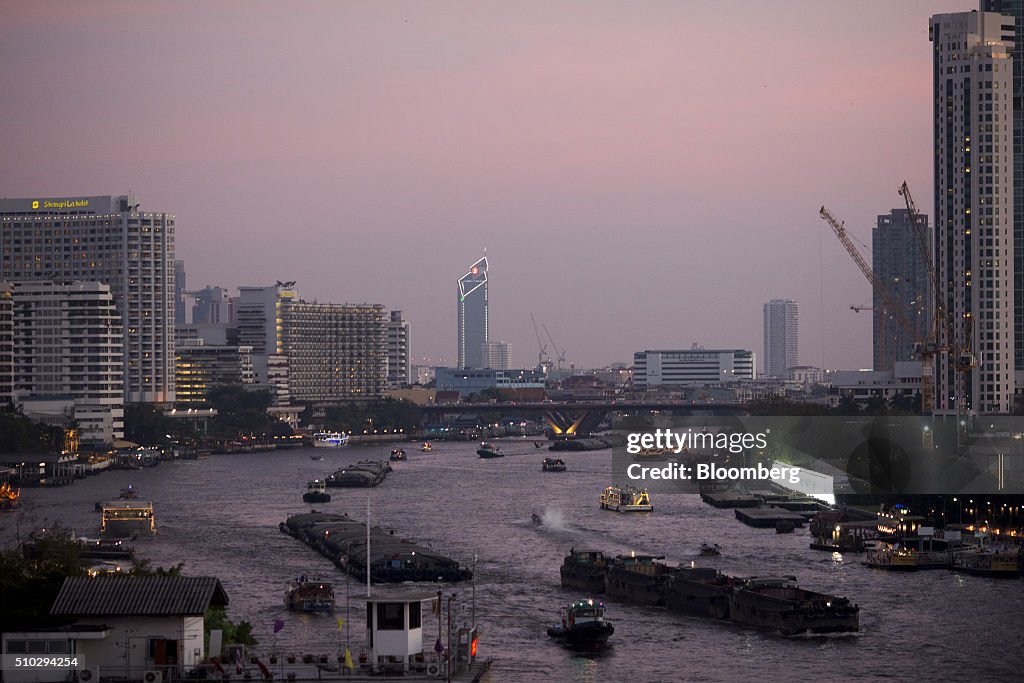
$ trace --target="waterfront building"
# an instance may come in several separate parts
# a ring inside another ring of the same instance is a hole
[[[408,321],[403,318],[401,310],[392,310],[390,314],[387,330],[388,370],[388,388],[397,388],[411,384],[409,347],[410,339],[410,326]]]
[[[167,403],[174,401],[174,322],[175,318],[174,257],[175,216],[161,212],[141,212],[133,195],[47,198],[0,199],[0,280],[21,281],[97,281],[108,285],[122,321],[124,402]]]
[[[502,341],[487,341],[482,346],[481,354],[483,361],[482,367],[490,369],[501,370],[506,370],[510,369],[510,343]]]
[[[210,389],[220,386],[243,385],[253,385],[256,381],[251,355],[252,347],[223,344],[206,344],[202,338],[185,341],[176,347],[176,404],[189,406],[206,403]]]
[[[488,296],[488,261],[486,255],[473,264],[465,274],[458,279],[457,306],[457,361],[459,369],[472,368],[483,368],[485,360],[483,356],[484,344],[489,341]]]
[[[773,299],[763,305],[763,339],[765,359],[765,374],[770,377],[785,378],[788,369],[798,365],[798,302],[788,299]]]
[[[14,400],[25,415],[52,424],[68,427],[72,421],[77,424],[81,444],[94,445],[112,444],[113,440],[123,438],[123,370],[121,321],[109,286],[98,282],[76,282],[61,285],[45,281],[13,282],[12,296],[14,355]]]
[[[9,283],[0,282],[0,411],[10,408],[13,397],[14,381],[14,330],[12,289]]]
[[[850,396],[858,404],[867,404],[873,399],[881,398],[889,401],[901,396],[913,399],[920,395],[922,365],[915,361],[897,361],[890,370],[871,370],[837,371],[830,373],[831,393],[841,396]]]
[[[375,399],[383,397],[387,384],[387,326],[383,306],[374,304],[338,304],[307,302],[299,298],[292,281],[268,287],[240,287],[236,316],[239,344],[251,347],[256,382],[276,387],[279,403],[284,400],[333,402],[357,399]]]
[[[647,350],[634,353],[634,384],[639,389],[658,386],[667,387],[678,386],[682,387],[724,384],[754,379],[755,355],[752,351],[737,349],[707,349],[695,347],[683,350]]]
[[[873,369],[878,370],[891,370],[895,362],[915,360],[915,344],[924,342],[928,337],[934,307],[926,260],[907,209],[893,209],[887,214],[877,216],[876,226],[872,231],[872,268],[875,279],[884,286],[913,328],[910,332],[899,324],[896,312],[887,310],[882,298],[877,290],[873,290],[872,309],[873,331]],[[918,214],[919,227],[928,235],[928,215]]]
[[[460,399],[487,389],[506,390],[510,392],[522,392],[523,400],[531,399],[539,395],[545,386],[545,375],[541,372],[534,370],[459,369],[458,368],[435,368],[435,385],[437,392],[457,392]]]
[[[1011,53],[1016,31],[1012,20],[992,12],[963,12],[931,16],[928,34],[933,47],[934,174],[935,188],[935,246],[936,268],[952,333],[943,335],[940,345],[950,348],[949,354],[938,353],[935,370],[937,414],[1008,413],[1014,394],[1015,309],[1014,282],[1013,72]]]

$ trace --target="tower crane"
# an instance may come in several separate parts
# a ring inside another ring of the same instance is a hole
[[[966,380],[969,372],[977,366],[977,358],[973,351],[973,334],[974,320],[970,313],[966,313],[960,327],[962,331],[957,344],[957,327],[950,318],[944,304],[939,282],[935,269],[935,261],[928,237],[919,219],[919,215],[906,180],[897,191],[904,199],[926,268],[933,299],[932,320],[925,340],[919,351],[922,364],[922,387],[925,381],[925,370],[934,392],[934,378],[932,374],[935,355],[943,353],[950,354],[958,377],[957,388],[957,399],[958,413],[966,414],[968,409]]]
[[[547,346],[542,343],[533,313],[530,313],[531,320],[537,341],[539,350],[538,357],[538,370],[543,370],[546,366],[550,366],[550,359],[546,358],[547,354]]]
[[[843,223],[837,220],[823,205],[820,210],[820,215],[830,226],[837,237],[882,301],[884,311],[891,313],[898,325],[902,328],[912,337],[916,336],[916,330],[901,307],[897,303],[895,298],[882,282],[875,277],[873,270],[848,236]],[[927,375],[924,361],[922,356],[922,384],[921,388],[922,402],[922,412],[926,414],[932,412],[934,408],[934,378],[931,364],[927,364]]]
[[[542,324],[542,328],[544,329],[547,336],[556,355],[557,368],[561,371],[561,363],[565,361],[566,357],[565,351],[558,348],[549,331],[545,324]]]

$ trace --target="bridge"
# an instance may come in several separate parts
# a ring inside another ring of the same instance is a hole
[[[540,414],[558,437],[585,437],[594,431],[609,412],[639,412],[660,411],[682,416],[733,416],[745,414],[745,404],[738,402],[654,401],[644,400],[608,400],[604,401],[564,401],[442,404],[421,406],[426,415],[462,414],[466,413],[487,414]]]

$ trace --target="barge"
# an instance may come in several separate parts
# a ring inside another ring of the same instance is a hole
[[[628,556],[617,555],[608,566],[605,573],[605,593],[609,596],[634,604],[649,606],[660,606],[665,604],[665,586],[671,569],[661,561],[664,556],[656,556],[632,554]]]
[[[472,579],[472,571],[457,562],[431,549],[377,528],[370,528],[369,551],[367,545],[367,525],[342,514],[314,512],[293,515],[279,525],[280,530],[302,541],[332,561],[340,569],[362,580],[367,579],[367,565],[369,565],[369,579],[375,583],[395,583],[409,581],[434,582],[438,581],[455,582]]]
[[[602,594],[605,590],[605,572],[608,563],[601,552],[587,550],[577,551],[573,547],[564,559],[560,570],[561,582],[561,587],[574,589],[591,594]]]
[[[665,603],[669,610],[693,615],[718,619],[729,619],[729,596],[737,580],[723,574],[714,568],[703,568],[689,567],[678,569],[669,575],[666,586]]]
[[[381,484],[392,470],[390,464],[385,461],[362,461],[349,465],[336,471],[325,479],[326,487],[353,487],[357,488],[370,487],[375,487]]]
[[[809,632],[816,633],[853,632],[859,630],[859,607],[845,598],[804,590],[797,585],[795,576],[781,577],[752,577],[733,589],[729,595],[729,611],[730,619],[742,625],[778,631],[786,636]]]

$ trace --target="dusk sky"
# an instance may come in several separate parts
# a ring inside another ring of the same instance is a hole
[[[872,299],[867,282],[817,212],[824,203],[867,245],[876,216],[903,205],[896,188],[906,178],[922,211],[932,216],[930,14],[976,9],[979,3],[900,0],[738,2],[145,2],[0,2],[1,197],[135,193],[144,210],[173,212],[177,219],[177,258],[185,260],[189,287],[259,285],[292,279],[307,300],[380,303],[404,311],[411,324],[414,361],[456,362],[456,280],[486,247],[490,263],[491,339],[511,341],[515,365],[537,363],[531,311],[579,367],[632,361],[632,352],[647,348],[742,347],[762,355],[762,303],[773,297],[800,301],[800,362],[848,369],[871,365],[870,314],[848,310]]]

